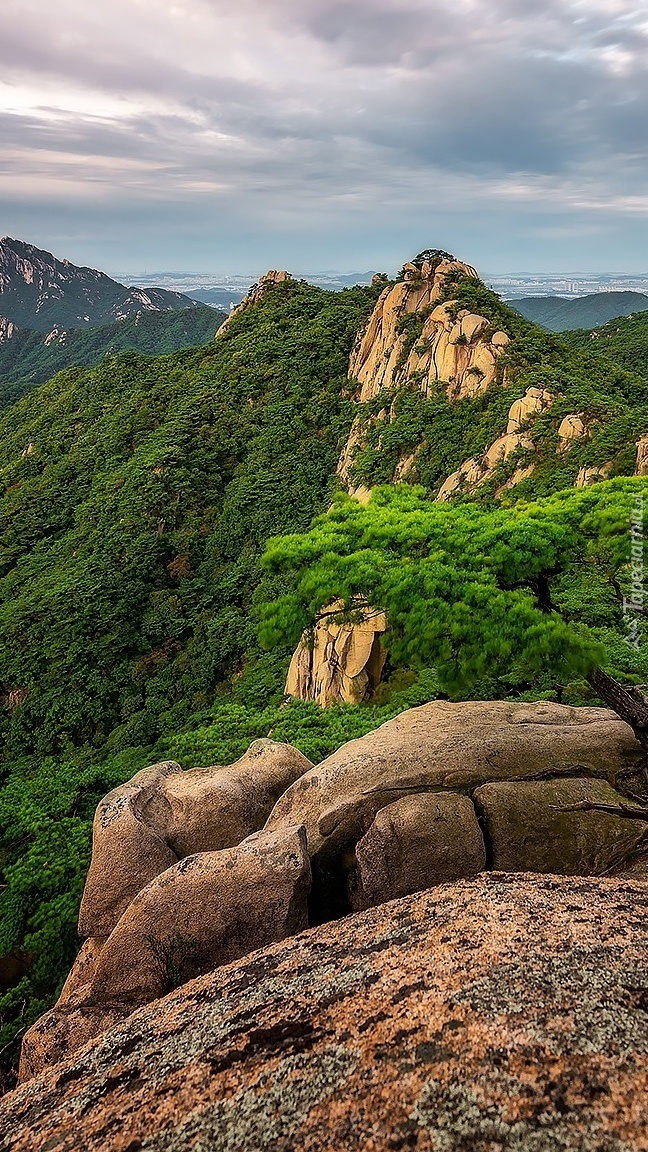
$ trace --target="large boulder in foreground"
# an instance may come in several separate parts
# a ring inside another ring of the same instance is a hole
[[[366,736],[350,742],[299,778],[278,801],[265,826],[305,825],[314,871],[314,884],[323,919],[344,912],[347,875],[344,864],[381,809],[406,795],[443,790],[469,794],[487,782],[535,780],[564,777],[592,777],[604,780],[621,790],[642,791],[643,753],[630,728],[611,711],[600,708],[576,708],[545,702],[527,704],[503,701],[454,703],[437,701],[403,713]]]
[[[108,936],[135,896],[154,878],[180,860],[196,852],[217,851],[235,846],[263,825],[278,797],[301,775],[312,767],[310,760],[292,746],[268,740],[256,740],[237,762],[227,767],[214,767],[184,771],[173,760],[149,767],[107,795],[98,806],[93,827],[93,853],[79,914],[79,933],[85,937]]]
[[[416,1148],[439,1152],[648,1152],[648,888],[632,881],[487,874],[474,880],[445,885],[312,930],[198,979],[131,1016],[128,1021],[0,1102],[0,1147],[7,1152],[179,1152],[208,1149],[212,1152],[357,1152]]]
[[[474,802],[484,824],[491,855],[491,867],[497,870],[547,872],[569,875],[602,875],[624,866],[641,854],[648,841],[648,822],[596,810],[584,811],[575,807],[581,804],[599,804],[613,807],[628,804],[627,798],[615,791],[606,781],[586,779],[488,783],[475,791]]]
[[[188,857],[154,879],[133,901],[106,942],[93,940],[82,949],[57,1005],[37,1021],[23,1039],[20,1074],[22,1081],[69,1054],[143,1004],[158,998],[196,976],[247,954],[264,945],[297,933],[308,927],[307,902],[311,876],[303,829],[290,828],[275,832],[257,832],[235,848],[212,853],[204,852]]]

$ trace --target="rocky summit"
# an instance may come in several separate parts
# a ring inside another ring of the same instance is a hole
[[[629,880],[566,878],[491,873],[460,884],[447,884],[306,932],[191,982],[4,1099],[0,1107],[2,1152],[189,1152],[272,1152],[415,1149],[431,1152],[644,1152],[648,1147],[648,969],[648,887]]]

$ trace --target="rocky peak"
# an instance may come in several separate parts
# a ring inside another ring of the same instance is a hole
[[[276,285],[292,281],[293,277],[285,270],[270,270],[259,279],[258,283],[253,284],[240,304],[233,308],[227,320],[220,328],[217,334],[219,337],[226,329],[229,321],[249,308],[260,303]]]
[[[379,299],[368,325],[358,340],[350,361],[349,375],[361,385],[360,402],[372,399],[382,389],[395,387],[416,373],[422,391],[426,392],[433,382],[445,381],[452,395],[458,398],[484,391],[496,377],[499,358],[510,341],[504,332],[493,332],[487,318],[457,309],[449,291],[452,283],[464,278],[478,279],[478,273],[471,266],[440,252],[437,259],[425,254],[404,266],[402,279],[395,285],[387,286]],[[412,332],[417,335],[412,344]]]

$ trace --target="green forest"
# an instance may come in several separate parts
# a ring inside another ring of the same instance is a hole
[[[606,344],[607,357],[543,332],[472,280],[452,287],[459,306],[479,310],[512,337],[499,380],[483,395],[450,404],[443,389],[426,398],[410,380],[394,395],[391,421],[377,425],[366,408],[366,441],[354,464],[354,479],[378,488],[366,510],[340,493],[334,470],[358,409],[355,384],[347,378],[349,354],[384,285],[332,293],[290,280],[235,317],[216,340],[164,356],[116,351],[94,368],[69,367],[0,413],[3,455],[0,479],[0,675],[2,747],[0,802],[0,1053],[8,1086],[22,1034],[55,998],[77,949],[76,914],[89,859],[92,815],[101,795],[148,763],[173,757],[185,768],[233,761],[260,735],[291,742],[316,762],[345,741],[371,730],[401,710],[437,697],[597,700],[585,673],[594,660],[607,665],[628,685],[647,682],[646,656],[625,644],[620,599],[630,579],[623,537],[634,492],[646,482],[633,479],[637,438],[648,431],[648,343],[631,364]],[[380,599],[393,618],[393,640],[384,683],[372,703],[322,710],[312,703],[283,701],[284,678],[295,641],[331,597]],[[512,401],[539,383],[557,393],[556,405],[537,423],[537,468],[533,476],[497,502],[494,483],[452,505],[434,505],[431,498],[442,479],[499,435]],[[459,578],[457,568],[431,572],[428,558],[449,539],[464,561],[459,575],[472,618],[464,619],[446,589]],[[462,629],[472,628],[489,585],[505,569],[512,578],[470,652],[461,643]],[[555,429],[557,417],[578,410],[592,421],[593,434],[561,458]],[[549,566],[554,624],[529,614],[529,591]],[[388,484],[400,454],[421,444],[415,487]],[[578,468],[610,462],[609,480],[586,489],[572,489]],[[424,624],[429,602],[450,621],[445,630]],[[529,561],[513,574],[512,555]]]
[[[70,366],[95,367],[106,357],[122,351],[135,351],[148,355],[166,354],[211,340],[225,319],[225,314],[217,310],[197,305],[193,308],[158,312],[144,312],[100,327],[57,330],[53,338],[35,330],[19,329],[10,340],[0,343],[0,409],[14,402],[32,388],[47,381],[56,373]]]

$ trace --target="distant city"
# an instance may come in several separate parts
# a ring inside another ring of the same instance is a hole
[[[638,275],[614,274],[591,275],[519,273],[485,276],[485,282],[505,299],[517,299],[525,297],[559,296],[569,299],[602,292],[634,291],[648,294],[648,273]],[[185,293],[205,303],[218,307],[233,307],[243,298],[254,278],[251,274],[200,273],[164,271],[141,275],[125,274],[118,277],[120,282],[139,287],[162,287]],[[356,284],[368,284],[374,275],[373,271],[345,273],[329,271],[304,275],[304,279],[313,284],[329,290],[338,291]]]

